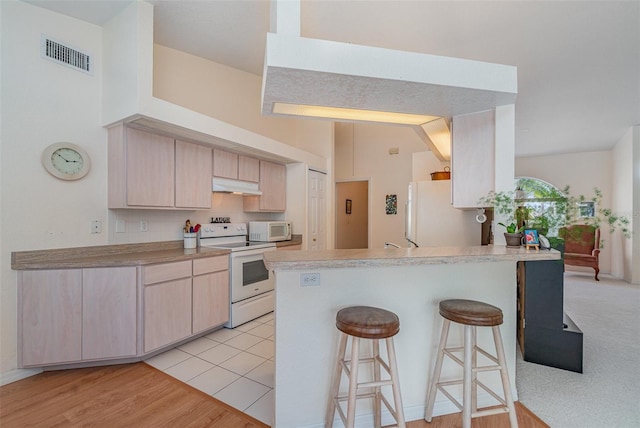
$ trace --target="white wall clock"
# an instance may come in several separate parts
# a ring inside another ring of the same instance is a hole
[[[90,159],[86,151],[80,147],[74,144],[65,142],[61,142],[52,144],[45,149],[42,154],[42,164],[49,173],[55,177],[64,180],[76,180],[82,178],[89,172],[91,165]]]

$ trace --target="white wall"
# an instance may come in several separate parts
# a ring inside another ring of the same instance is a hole
[[[633,193],[633,149],[632,145],[633,131],[632,127],[616,145],[612,151],[612,163],[614,173],[612,179],[612,209],[618,214],[623,215],[632,220],[634,198],[630,197]],[[623,278],[627,281],[631,282],[632,278],[632,240],[624,238],[620,231],[616,231],[611,237],[611,273],[617,277]]]
[[[0,309],[2,319],[0,371],[4,376],[16,368],[16,272],[10,269],[10,256],[12,251],[102,244],[106,242],[106,234],[90,234],[90,224],[92,220],[106,221],[106,132],[100,125],[101,73],[100,68],[101,46],[101,28],[18,1],[2,1],[0,5],[2,12],[2,65],[1,168],[2,186],[1,239],[2,244],[0,289],[2,294]],[[92,159],[92,169],[84,179],[74,182],[61,181],[48,174],[41,165],[40,155],[49,144],[62,141],[71,142],[82,146]],[[92,76],[41,58],[39,49],[41,33],[93,54],[98,65]]]
[[[0,195],[0,296],[0,375],[0,385],[15,380],[33,371],[17,370],[16,272],[10,269],[11,252],[16,251],[101,245],[111,243],[150,242],[181,239],[181,228],[188,217],[192,223],[205,223],[213,216],[231,216],[235,220],[283,218],[284,214],[244,214],[241,197],[228,195],[212,195],[214,208],[208,211],[107,210],[106,130],[102,126],[103,69],[105,32],[102,28],[19,1],[5,0],[0,3],[1,35],[1,63],[0,134],[2,144],[0,150],[0,180],[3,184]],[[74,182],[64,182],[49,175],[40,164],[41,152],[50,144],[61,141],[72,142],[81,145],[90,155],[93,167],[84,179]],[[96,68],[91,76],[40,58],[39,46],[41,33],[93,54]],[[330,167],[333,139],[332,123],[310,121],[290,127],[286,140],[323,154],[327,153],[327,171]],[[108,226],[117,220],[125,220],[125,233],[116,233]],[[103,221],[103,233],[91,235],[91,222],[95,220]],[[149,232],[140,232],[139,220],[148,220]],[[244,106],[244,94],[239,92],[237,102]],[[226,85],[227,81],[220,79],[211,84]],[[231,119],[238,120],[243,117],[238,111]],[[234,74],[227,70],[230,80]]]
[[[413,153],[427,150],[426,146],[410,127],[367,124],[343,124],[336,124],[335,162],[336,180],[370,179],[369,221],[369,248],[382,248],[387,241],[402,244],[404,240],[404,207],[407,200],[408,184],[412,179],[412,165]],[[397,215],[386,215],[385,210],[385,197],[389,194],[397,194],[398,211]],[[390,148],[399,148],[399,154],[389,155]]]
[[[594,197],[594,188],[600,189],[603,193],[602,203],[604,207],[612,208],[612,178],[614,173],[611,151],[598,151],[547,156],[516,158],[515,163],[515,175],[538,178],[548,182],[562,190],[565,186],[569,185],[571,194],[575,196],[583,195],[588,198]],[[600,268],[603,273],[611,273],[611,256],[612,240],[607,227],[601,227],[601,237],[605,244],[600,255]],[[571,269],[582,270],[587,272],[594,270],[590,268],[580,268],[570,267]]]

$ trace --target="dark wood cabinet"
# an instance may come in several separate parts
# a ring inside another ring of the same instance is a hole
[[[550,261],[518,262],[518,313],[517,326],[518,344],[523,355],[525,361],[531,362],[576,372],[582,373],[583,333],[564,311],[564,298],[563,281],[564,265],[562,260]]]

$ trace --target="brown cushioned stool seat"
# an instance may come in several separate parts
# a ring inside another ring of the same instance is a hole
[[[503,314],[500,308],[484,303],[476,301],[459,299],[442,300],[439,305],[439,312],[441,316],[449,320],[460,324],[464,324],[476,326],[495,326],[503,323]]]
[[[365,306],[354,306],[342,309],[337,313],[336,320],[336,327],[341,331],[351,336],[370,339],[382,339],[396,335],[399,331],[400,325],[399,319],[395,313],[383,309]]]
[[[381,427],[381,406],[383,402],[396,421],[398,427],[405,428],[404,415],[401,401],[393,338],[399,331],[400,325],[399,319],[396,314],[384,309],[366,306],[353,306],[339,310],[336,316],[336,326],[341,333],[335,368],[325,421],[325,427],[332,427],[336,410],[346,428],[353,427],[355,420],[355,408],[356,400],[362,398],[374,398],[374,427]],[[363,363],[373,363],[373,380],[369,382],[358,382],[358,366]],[[360,339],[371,339],[373,346],[373,356],[369,358],[360,358]],[[341,378],[343,371],[349,379],[348,394],[339,394]],[[391,386],[393,397],[394,405],[393,408],[380,389],[384,386]],[[387,348],[388,362],[383,361],[380,355],[379,340],[384,340]],[[351,351],[350,360],[346,359],[347,340],[351,338]],[[381,367],[389,374],[389,379],[383,380],[381,376]],[[346,416],[340,403],[347,401]]]
[[[499,327],[503,322],[503,314],[501,309],[486,303],[477,301],[460,299],[442,300],[439,304],[440,315],[444,318],[436,362],[432,377],[429,383],[427,397],[427,405],[425,411],[425,420],[431,422],[435,400],[437,393],[441,392],[462,411],[463,428],[471,428],[471,418],[503,413],[508,413],[511,427],[517,428],[517,418],[511,392],[503,346]],[[439,382],[445,355],[463,367],[463,379]],[[496,357],[476,345],[476,333],[477,327],[490,327],[492,330],[496,353]],[[504,400],[478,379],[478,372],[499,371],[502,383]],[[449,329],[452,322],[464,325],[464,347],[447,347]],[[477,405],[477,397],[478,387],[482,388],[499,402],[499,406],[478,410]],[[461,404],[446,388],[450,386],[463,384],[463,399]],[[496,365],[478,366],[478,353]],[[463,352],[463,360],[458,357],[455,353]]]

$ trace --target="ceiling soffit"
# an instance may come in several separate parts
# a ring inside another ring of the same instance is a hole
[[[447,117],[490,109],[500,105],[514,104],[517,93],[517,67],[454,58],[408,52],[268,33],[263,80],[263,93],[262,114],[271,116],[273,102],[314,105],[442,116]]]

